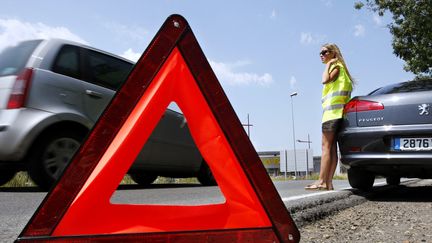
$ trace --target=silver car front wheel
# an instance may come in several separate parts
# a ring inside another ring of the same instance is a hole
[[[36,141],[29,156],[29,162],[30,162],[28,171],[31,178],[37,185],[43,189],[48,190],[61,175],[72,157],[79,147],[86,133],[69,130],[62,130],[60,131],[50,132],[42,135],[38,141]]]
[[[42,156],[42,163],[43,167],[48,175],[54,179],[58,179],[67,165],[71,158],[79,147],[80,143],[76,140],[72,138],[64,137],[52,141],[47,147]]]

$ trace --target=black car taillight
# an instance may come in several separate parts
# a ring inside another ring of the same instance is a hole
[[[372,111],[373,110],[382,110],[384,109],[384,105],[382,103],[373,101],[363,100],[353,99],[346,104],[344,108],[344,114],[346,114],[352,112]]]
[[[33,69],[29,68],[26,68],[22,70],[22,71],[17,77],[15,82],[7,105],[7,109],[15,109],[20,108],[24,106],[26,101],[31,80],[33,73]]]

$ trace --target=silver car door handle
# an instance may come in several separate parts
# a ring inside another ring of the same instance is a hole
[[[86,94],[92,97],[98,98],[102,98],[102,94],[101,93],[90,90],[86,90],[86,92],[85,90]]]

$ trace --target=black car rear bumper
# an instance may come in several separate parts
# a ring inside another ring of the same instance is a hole
[[[428,165],[432,166],[432,153],[428,152],[415,153],[409,152],[411,153],[388,153],[384,154],[370,153],[364,153],[344,155],[341,156],[341,163],[346,166],[355,166],[378,165],[423,165],[427,166]]]
[[[432,178],[432,153],[424,152],[417,152],[415,153],[411,152],[409,153],[392,153],[380,154],[372,153],[350,154],[341,156],[341,162],[344,167],[348,168],[361,168],[377,175],[388,176],[410,177],[421,178]]]

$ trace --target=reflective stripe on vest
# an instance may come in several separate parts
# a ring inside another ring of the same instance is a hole
[[[340,109],[344,108],[344,104],[337,104],[333,105],[330,105],[323,108],[324,113],[326,111],[334,110],[339,109]]]
[[[337,96],[345,96],[350,97],[351,95],[351,91],[337,91],[332,93],[331,93],[322,98],[322,103],[324,103],[327,99]]]

